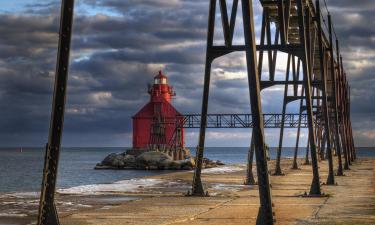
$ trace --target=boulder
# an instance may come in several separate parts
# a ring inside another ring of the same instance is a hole
[[[101,165],[104,166],[121,167],[125,166],[124,165],[123,155],[121,154],[119,154],[113,153],[109,155],[102,161]]]
[[[221,165],[225,165],[222,161],[218,160],[216,161],[216,165],[221,166]]]
[[[136,162],[136,157],[132,155],[124,155],[123,159],[125,166],[130,167],[134,166]]]
[[[169,167],[169,164],[174,161],[171,157],[164,153],[155,151],[152,151],[143,153],[142,154],[135,158],[135,164],[137,168],[156,169],[163,169]]]
[[[169,159],[172,160],[172,158],[166,154],[161,152],[155,151],[149,151],[151,152],[147,152],[143,153],[137,157],[136,156],[136,161],[154,162],[161,162],[161,161]]]
[[[186,164],[182,166],[181,169],[184,170],[193,170],[194,168]]]
[[[181,169],[186,170],[193,170],[195,166],[195,162],[193,158],[189,158],[185,160],[184,159],[184,163],[181,168]]]
[[[194,157],[190,157],[185,160],[185,165],[193,168],[195,167],[195,158]]]
[[[185,161],[183,160],[174,160],[176,161],[171,161],[173,162],[169,164],[169,169],[174,170],[180,170],[183,166],[185,163]]]

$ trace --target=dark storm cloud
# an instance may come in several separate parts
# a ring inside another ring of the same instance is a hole
[[[89,3],[103,7],[114,8],[120,12],[130,6],[133,8],[124,15],[114,15],[103,13],[75,15],[71,66],[69,81],[65,133],[69,139],[65,142],[71,145],[80,144],[79,138],[71,138],[76,134],[84,136],[102,136],[104,140],[109,140],[108,136],[114,136],[114,143],[120,143],[116,138],[122,139],[123,145],[128,145],[129,141],[125,134],[131,131],[130,117],[148,100],[147,85],[160,68],[171,72],[171,81],[181,96],[191,96],[195,98],[190,105],[192,107],[197,105],[200,89],[190,88],[202,82],[201,70],[204,57],[205,23],[206,19],[202,9],[197,7],[195,16],[189,13],[192,7],[188,10],[183,8],[185,3],[177,1],[144,1],[129,2],[117,1],[86,1]],[[1,121],[0,138],[2,145],[43,145],[46,139],[50,112],[50,104],[53,84],[58,32],[59,17],[57,1],[46,4],[28,5],[24,14],[0,14],[0,82]],[[182,97],[176,104],[185,105]],[[190,85],[185,85],[185,81],[190,81]],[[102,145],[112,145],[108,141]],[[162,10],[154,10],[163,6]],[[123,134],[121,138],[118,134]]]
[[[174,6],[181,3],[180,2],[179,0],[161,0],[157,1],[151,0],[130,0],[126,1],[108,0],[86,0],[84,1],[88,4],[92,4],[100,6],[112,7],[113,9],[123,11],[121,12],[126,12],[130,10],[133,10],[135,5],[140,6],[147,7],[151,9],[155,9],[155,7],[163,7]]]
[[[170,63],[171,64],[175,63],[182,64],[200,64],[203,60],[203,55],[200,48],[188,48],[190,54],[186,54],[186,48],[181,49],[162,50],[158,52],[147,51],[145,50],[137,51],[125,49],[113,52],[107,52],[94,55],[90,57],[90,61],[92,59],[100,61],[101,60],[127,61],[134,61],[144,63],[161,63],[166,64]]]
[[[189,18],[181,19],[166,19],[166,15],[155,12],[146,13],[141,14],[135,13],[134,18],[114,17],[102,15],[77,17],[74,29],[75,33],[75,43],[77,48],[96,48],[100,47],[111,48],[133,48],[147,50],[153,50],[159,48],[159,46],[168,44],[169,41],[174,42],[183,40],[188,41],[204,40],[205,30],[202,28],[200,19],[189,20]]]
[[[373,102],[375,98],[375,15],[375,1],[370,0],[354,1],[328,0],[328,3],[334,23],[336,33],[338,37],[345,67],[351,88],[352,102],[351,106],[352,112],[352,122],[355,129],[355,138],[357,145],[374,145],[375,131],[375,124],[373,123],[375,115],[375,108]]]
[[[334,0],[326,0],[326,1],[328,4],[329,9],[343,8],[346,9],[354,9],[359,12],[364,11],[371,9],[375,9],[375,5],[373,0],[362,0],[359,2],[355,3],[352,1]]]
[[[50,107],[46,102],[50,103],[51,85],[55,63],[57,36],[57,28],[58,20],[50,16],[39,16],[35,15],[31,17],[27,16],[4,14],[0,16],[0,87],[1,91],[0,96],[1,111],[0,114],[1,118],[0,123],[1,128],[0,133],[0,139],[3,145],[12,144],[16,141],[22,141],[18,135],[22,136],[45,131],[48,126],[48,119]],[[13,140],[8,136],[15,136]]]

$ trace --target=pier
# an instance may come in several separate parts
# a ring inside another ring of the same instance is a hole
[[[109,225],[114,224],[194,224],[255,224],[259,205],[259,195],[256,186],[243,185],[246,168],[242,164],[242,170],[223,174],[213,174],[203,173],[202,177],[205,181],[208,192],[215,194],[209,197],[188,198],[183,197],[184,189],[190,183],[191,173],[183,172],[153,177],[168,182],[177,182],[176,186],[147,188],[143,190],[144,194],[134,193],[116,193],[122,195],[140,197],[141,199],[128,202],[113,202],[109,204],[98,204],[90,209],[83,209],[78,212],[69,212],[61,214],[61,224],[65,225],[72,224],[78,225],[95,224]],[[295,224],[301,225],[322,224],[352,224],[371,225],[375,219],[375,207],[373,203],[375,199],[375,190],[371,187],[375,186],[375,159],[360,159],[353,164],[353,169],[346,172],[346,176],[335,178],[340,185],[322,185],[322,191],[326,196],[321,198],[311,197],[303,197],[305,191],[309,189],[310,182],[312,177],[310,165],[301,165],[299,170],[291,170],[292,160],[283,160],[282,165],[285,169],[286,176],[271,176],[274,210],[277,216],[276,224],[284,225]],[[320,163],[321,177],[327,177],[328,165],[327,160]],[[270,168],[274,168],[275,162],[271,161]],[[60,196],[59,199],[63,199],[68,196]],[[83,198],[77,195],[78,199]]]

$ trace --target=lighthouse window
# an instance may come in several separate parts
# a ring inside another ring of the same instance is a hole
[[[165,78],[159,78],[155,79],[155,84],[167,84],[167,79]]]

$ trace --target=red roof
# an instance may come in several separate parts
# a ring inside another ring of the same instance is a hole
[[[164,99],[163,98],[161,104],[163,105],[162,108],[162,115],[167,117],[171,117],[182,116],[182,114],[175,109],[172,104],[171,104]],[[154,114],[154,105],[156,105],[152,102],[149,102],[140,110],[133,116],[133,118],[146,117],[152,117]]]

